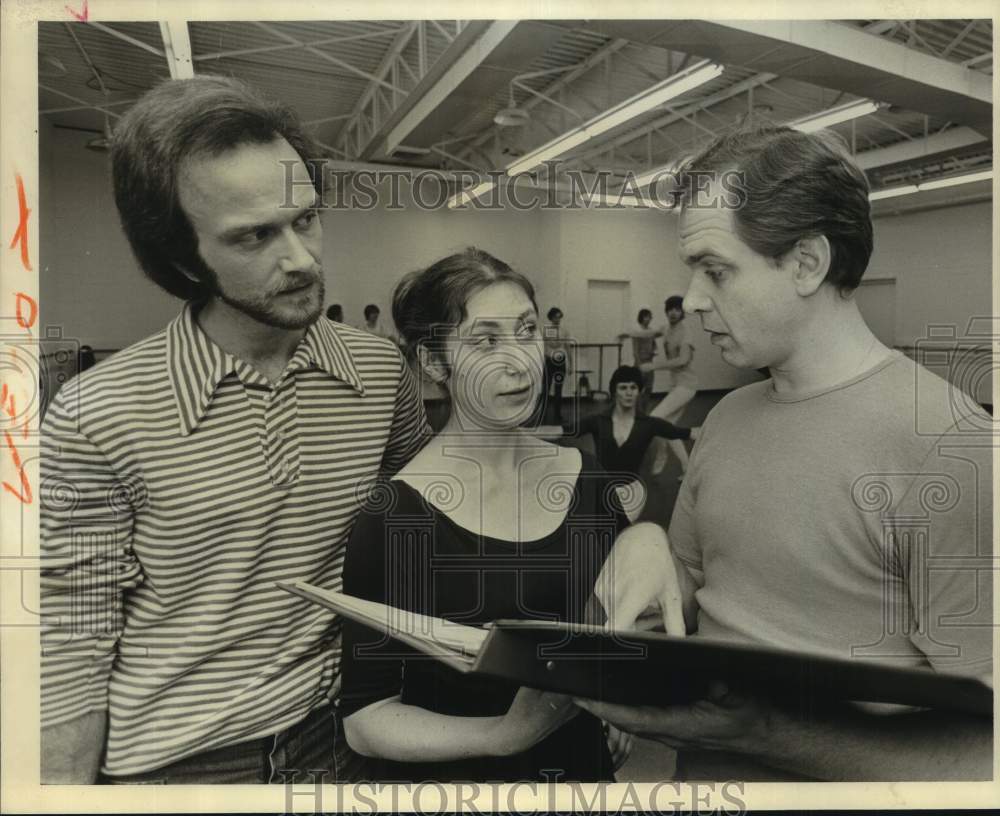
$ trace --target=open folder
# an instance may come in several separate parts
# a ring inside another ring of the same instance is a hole
[[[414,613],[300,582],[278,583],[280,587],[370,627],[463,673],[484,674],[534,688],[618,703],[661,705],[689,702],[704,697],[711,682],[723,680],[733,688],[766,693],[792,706],[810,709],[838,700],[890,703],[991,715],[993,691],[976,679],[940,673],[928,668],[904,668],[861,658],[848,659],[700,638],[682,638],[655,632],[615,631],[594,625],[501,619],[483,628]]]

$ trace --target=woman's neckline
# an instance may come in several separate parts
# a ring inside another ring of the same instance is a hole
[[[579,467],[576,473],[573,486],[574,500],[570,502],[566,510],[553,530],[537,538],[521,540],[502,538],[485,533],[472,530],[456,521],[447,513],[432,502],[425,499],[420,489],[404,479],[397,476],[389,480],[404,485],[423,504],[439,516],[443,518],[457,530],[466,535],[483,538],[509,548],[538,548],[559,532],[563,527],[571,510],[577,503],[581,477],[585,469],[586,463],[584,454],[580,451]]]

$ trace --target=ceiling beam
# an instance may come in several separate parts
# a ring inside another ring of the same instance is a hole
[[[302,41],[282,31],[273,25],[255,20],[254,24],[274,36],[300,47],[307,52],[344,70],[351,74],[376,82],[390,90],[398,90],[395,86],[384,80],[377,80],[373,75],[358,68],[348,62],[335,57],[324,51],[313,47]]]
[[[784,74],[792,78],[809,78],[813,83],[896,104],[911,110],[961,121],[987,134],[991,131],[992,109],[992,78],[957,64],[881,38],[875,47],[870,33],[842,24],[826,21],[746,21],[719,23],[745,41],[749,37],[759,42],[780,43],[785,46],[777,57],[781,61],[811,53],[815,57],[799,67],[803,74]]]
[[[72,112],[82,110],[95,110],[94,104],[89,103],[81,104],[70,106],[40,109],[38,114],[45,115],[67,112]],[[100,103],[106,108],[110,108],[116,106],[129,105],[137,102],[140,97],[136,97],[125,100],[119,100],[111,102],[104,102]]]
[[[740,66],[895,105],[905,109],[964,124],[987,136],[992,133],[992,77],[951,61],[932,56],[849,24],[814,20],[774,21],[735,20],[721,21],[689,20],[594,20],[589,25],[607,35],[672,49],[692,52],[698,56]]]
[[[932,134],[926,137],[889,146],[861,152],[855,155],[855,160],[863,170],[907,161],[911,161],[935,154],[951,150],[956,150],[969,145],[986,141],[986,139],[976,131],[967,127],[956,127],[942,133]]]
[[[900,24],[901,20],[877,20],[864,27],[863,30],[871,34],[880,35],[884,34],[894,29]]]
[[[107,34],[160,57],[164,57],[164,51],[121,32],[109,26],[96,21],[88,20],[86,24]]]
[[[102,93],[106,99],[110,94],[103,80],[101,73],[94,64],[86,50],[75,33],[72,24],[66,22],[64,25],[68,33],[74,42],[81,55],[93,74]]]
[[[412,21],[405,24],[397,34],[387,49],[374,75],[373,79],[358,99],[345,123],[341,128],[338,134],[338,140],[342,145],[353,126],[357,123],[370,103],[376,108],[379,104],[376,94],[380,87],[379,82],[385,79],[392,70],[393,64],[407,46],[422,23],[417,21]]]
[[[962,64],[966,67],[971,67],[985,61],[992,60],[993,56],[993,51],[988,51],[964,61]]]
[[[192,51],[187,21],[174,19],[161,21],[159,25],[164,45],[164,52],[171,78],[176,79],[194,78]]]
[[[470,44],[465,46],[460,56],[448,56],[448,52],[460,45],[463,39],[460,35],[449,47],[439,62],[446,59],[451,62],[443,73],[427,84],[419,83],[406,101],[408,109],[386,134],[380,148],[381,153],[388,155],[411,133],[502,43],[518,24],[518,21],[494,21]],[[362,151],[362,157],[367,158],[366,151]]]
[[[251,48],[238,48],[228,51],[213,51],[207,54],[199,54],[194,58],[196,63],[204,60],[225,59],[232,57],[245,57],[255,54],[270,54],[276,51],[286,51],[291,48],[300,48],[297,43],[280,43],[276,45],[262,45]],[[324,37],[318,40],[311,40],[305,44],[312,47],[319,45],[331,45],[335,43],[355,42],[359,40],[376,40],[385,37],[390,37],[399,30],[392,28],[385,31],[371,31],[366,34],[353,34],[348,37]]]
[[[578,78],[596,66],[603,63],[614,54],[621,50],[630,43],[626,39],[616,38],[600,48],[580,63],[574,68],[546,87],[544,91],[545,95],[550,96],[567,87]],[[534,97],[525,102],[521,107],[526,110],[530,110],[539,104],[543,99]],[[661,77],[655,81],[662,81]]]
[[[966,25],[959,34],[955,37],[951,41],[940,54],[942,58],[947,57],[953,49],[957,47],[975,27],[979,21],[975,19],[971,19]]]
[[[198,55],[194,57],[195,61],[213,60],[281,51],[301,47],[296,43],[287,42],[273,45],[213,52]],[[388,29],[383,31],[370,32],[356,35],[327,37],[306,42],[305,45],[311,47],[372,39],[387,38],[397,33],[401,29]]]
[[[629,44],[628,40],[621,38],[616,38],[601,47],[571,70],[560,77],[545,88],[543,92],[546,96],[552,96],[569,85],[578,78],[616,53]],[[481,146],[493,136],[493,127],[488,127],[478,136],[471,143],[465,150],[470,150]],[[533,96],[518,107],[527,111],[531,110],[543,101],[543,97]],[[459,133],[464,128],[458,127]]]
[[[672,111],[664,116],[650,122],[635,130],[624,134],[591,150],[574,157],[570,160],[584,160],[629,143],[644,136],[648,133],[685,119],[694,113],[742,94],[753,88],[760,86],[776,78],[775,74],[761,73],[736,83],[700,101]]]
[[[89,103],[85,100],[39,82],[37,87],[50,93],[61,96],[79,104],[85,109],[93,109],[114,118],[120,118],[121,114],[115,112],[104,106],[103,103]]]
[[[809,50],[820,56],[824,55],[865,67],[873,71],[893,77],[903,78],[978,102],[992,104],[992,90],[989,78],[966,69],[955,63],[919,52],[900,44],[880,38],[878,48],[872,48],[871,34],[839,23],[827,21],[761,21],[739,20],[719,24],[738,32],[783,43],[796,48]],[[876,95],[870,89],[865,96]]]

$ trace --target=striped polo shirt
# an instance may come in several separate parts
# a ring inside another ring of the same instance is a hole
[[[44,417],[41,474],[42,725],[65,723],[92,711],[108,710],[109,725],[104,772],[115,776],[152,770],[198,752],[271,735],[294,724],[338,694],[340,625],[333,613],[276,588],[275,581],[300,579],[338,589],[348,534],[367,489],[378,473],[398,470],[427,440],[429,432],[415,380],[392,342],[321,317],[308,330],[278,382],[272,384],[248,364],[221,349],[198,327],[190,303],[166,329],[124,350],[63,386]]]

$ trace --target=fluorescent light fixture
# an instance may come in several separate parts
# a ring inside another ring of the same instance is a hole
[[[914,185],[908,185],[874,192],[869,194],[869,199],[873,201],[931,190],[944,188],[982,181],[991,180],[993,176],[993,170],[989,170],[974,173],[937,179]]]
[[[607,207],[629,207],[672,211],[673,208],[665,205],[654,196],[644,196],[640,193],[636,195],[619,191],[600,194],[584,195],[582,200],[586,202],[585,206],[600,205]]]
[[[449,198],[447,204],[448,208],[454,209],[464,204],[472,202],[491,190],[495,185],[493,181],[486,181],[469,190],[460,191]]]
[[[530,170],[540,165],[545,161],[562,155],[584,143],[597,134],[589,132],[581,126],[545,144],[508,165],[506,169],[509,175],[516,175]]]
[[[657,178],[675,174],[680,165],[676,162],[652,169],[635,177],[633,181],[634,186],[641,189],[647,186],[652,181]]]
[[[788,126],[802,132],[809,133],[873,113],[879,110],[879,105],[871,100],[860,100],[833,108],[789,122]]]
[[[650,208],[654,205],[643,198],[632,195],[626,194],[620,196],[613,194],[592,195],[587,199],[588,205],[597,204],[609,207],[623,206],[624,207],[633,207]]]
[[[654,197],[649,198],[645,198],[629,195],[615,196],[609,194],[600,198],[603,204],[614,205],[671,211],[675,208],[665,206]]]
[[[506,169],[510,176],[528,171],[548,160],[562,155],[583,143],[605,132],[653,109],[667,101],[712,80],[722,74],[724,69],[721,65],[705,60],[680,73],[669,78],[624,101],[509,164]]]
[[[635,95],[507,165],[505,169],[508,176],[515,176],[527,172],[548,160],[565,154],[574,148],[603,133],[651,110],[669,100],[710,81],[723,73],[724,67],[706,60]],[[494,182],[484,182],[470,190],[458,192],[448,200],[448,208],[455,208],[479,198],[495,186]],[[657,175],[658,171],[651,171],[646,183]],[[647,206],[637,202],[628,206]]]
[[[932,180],[918,185],[919,190],[930,190],[944,188],[979,181],[991,180],[993,177],[993,171],[990,170],[981,172]]]
[[[894,197],[916,193],[920,191],[916,185],[908,185],[900,187],[887,189],[874,192],[869,194],[869,200],[874,201]]]

